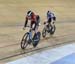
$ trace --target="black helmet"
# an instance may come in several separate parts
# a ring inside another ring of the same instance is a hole
[[[27,12],[27,16],[31,16],[32,12],[31,10]]]
[[[47,12],[49,13],[49,9]]]

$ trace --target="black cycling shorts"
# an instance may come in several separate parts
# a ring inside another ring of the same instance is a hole
[[[48,20],[48,23],[51,23],[52,19],[50,17]]]

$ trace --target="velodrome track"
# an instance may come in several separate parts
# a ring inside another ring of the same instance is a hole
[[[20,58],[24,56],[27,56],[28,54],[31,55],[29,54],[34,54],[33,52],[31,53],[29,52],[33,51],[38,52],[36,51],[41,49],[44,50],[44,48],[50,47],[54,47],[59,45],[62,44],[64,45],[69,43],[75,41],[75,3],[74,5],[75,1],[73,0],[65,0],[65,2],[61,0],[54,1],[56,0],[44,1],[42,2],[41,0],[35,1],[36,0],[31,0],[30,2],[26,0],[25,1],[23,0],[22,1],[18,0],[14,1],[16,0],[11,1],[13,0],[0,0],[0,62],[6,62],[11,61],[16,59],[16,58],[9,60],[11,57],[15,57],[19,55],[21,56],[17,58]],[[43,26],[43,22],[46,18],[46,11],[49,10],[53,10],[51,11],[55,12],[56,16],[57,16],[56,27],[57,28],[55,33],[52,38],[51,35],[49,38],[49,36],[45,39],[41,38],[41,40],[38,46],[36,47],[38,48],[33,48],[32,46],[28,47],[25,51],[22,51],[20,47],[20,42],[23,35],[27,30],[26,28],[26,31],[24,31],[22,30],[24,23],[23,25],[24,21],[24,19],[25,13],[30,9],[34,11],[39,14],[40,14],[41,18],[41,24],[42,24],[39,28],[40,33],[41,32],[43,28],[42,28]],[[20,55],[23,54],[22,56]],[[30,5],[31,4],[33,5]]]
[[[52,36],[50,37],[48,36],[47,38],[44,39],[42,38],[38,46],[35,48],[32,47],[32,46],[28,47],[26,50],[23,50],[20,48],[20,41],[21,39],[18,40],[18,42],[15,43],[14,41],[13,43],[4,45],[4,46],[0,47],[0,60],[1,62],[8,62],[10,58],[11,60],[15,60],[11,58],[14,58],[18,56],[21,56],[17,58],[20,58],[24,56],[28,56],[28,55],[34,54],[34,52],[36,53],[36,52],[38,52],[38,50],[41,50],[41,51],[44,50],[45,48],[48,48],[50,47],[53,48],[53,47],[58,47],[59,45],[65,45],[65,44],[68,44],[75,41],[75,36],[74,36],[75,32],[72,32],[72,31],[68,33],[65,33],[60,35],[60,34],[56,34],[56,32],[53,37]],[[63,29],[64,30],[63,28],[61,30]],[[72,24],[73,25],[73,24]],[[57,31],[56,31],[57,32]],[[72,32],[72,33],[71,32]]]

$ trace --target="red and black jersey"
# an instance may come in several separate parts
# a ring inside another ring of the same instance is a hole
[[[32,16],[26,16],[27,21],[28,20],[31,20],[31,22],[35,21],[36,23],[36,16],[33,12],[31,15]]]
[[[24,24],[25,28],[28,22],[29,19],[31,22],[32,23],[36,23],[37,21],[37,15],[36,15],[33,13],[32,12],[31,16],[26,16],[25,26]]]

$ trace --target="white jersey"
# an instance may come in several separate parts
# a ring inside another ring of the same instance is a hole
[[[55,13],[50,12],[48,13],[47,14],[47,19],[55,17],[54,14]]]
[[[53,12],[52,14],[51,12],[51,18],[55,17]]]

